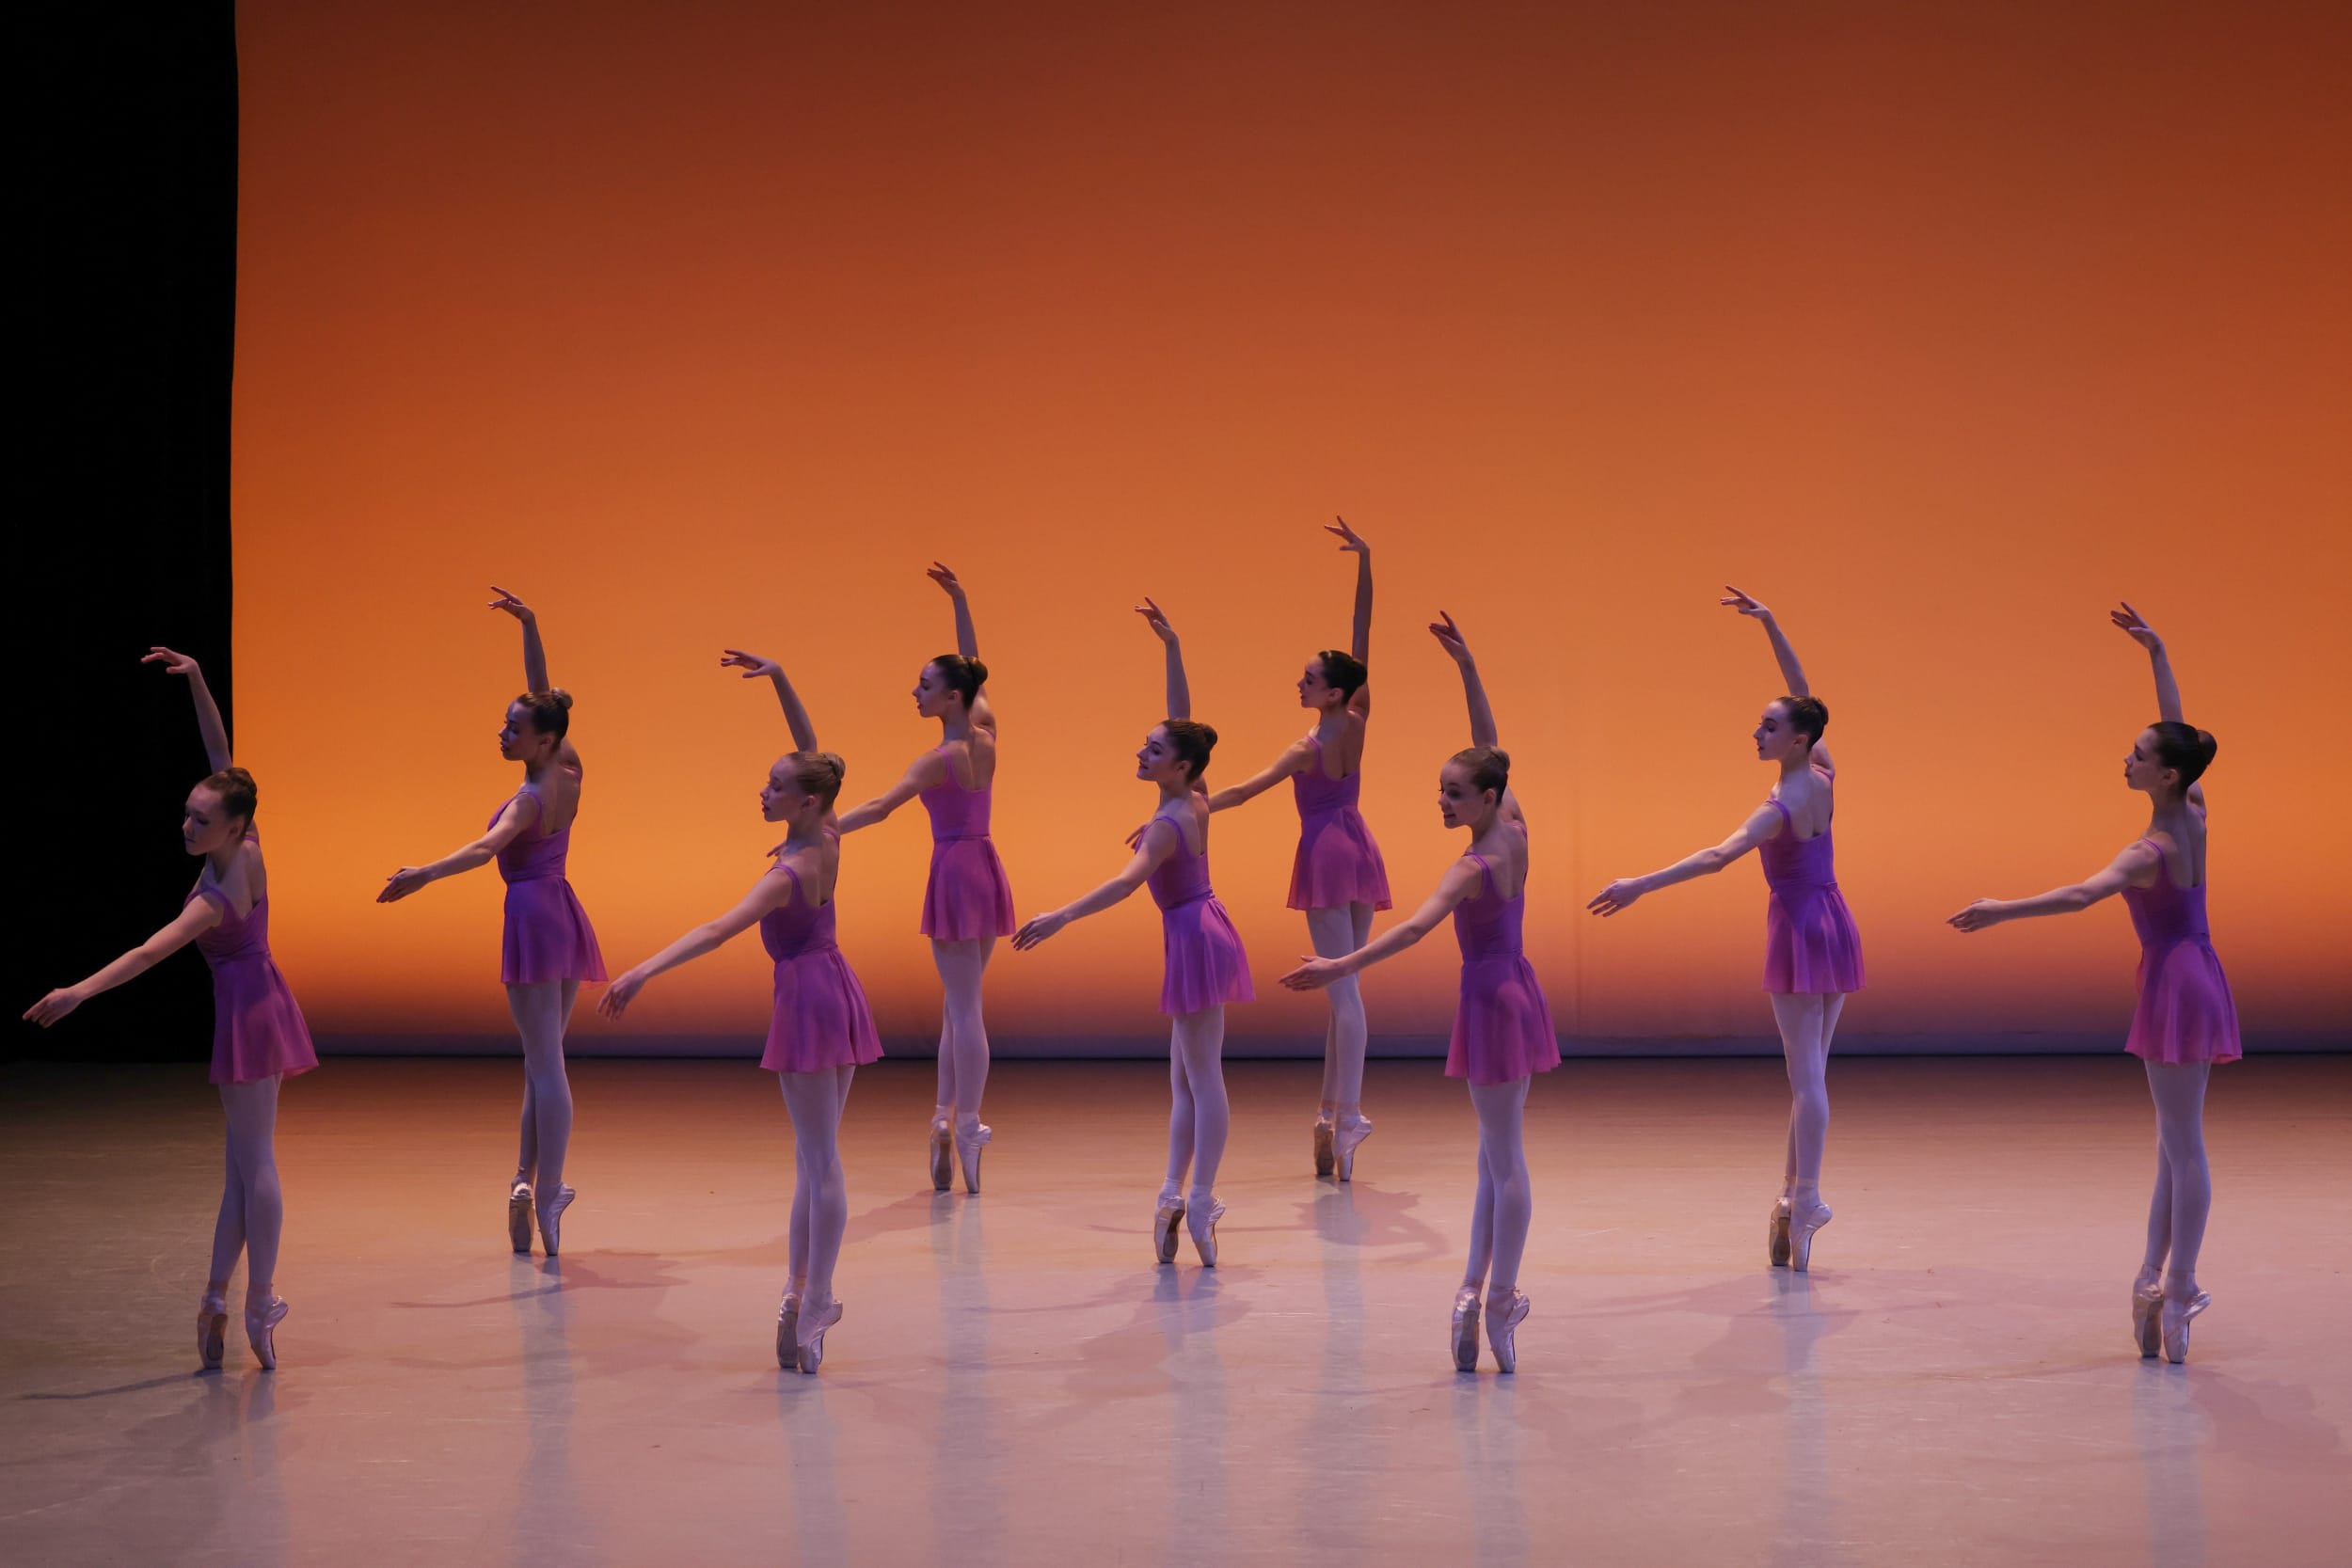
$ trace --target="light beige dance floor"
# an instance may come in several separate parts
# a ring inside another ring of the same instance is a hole
[[[279,1371],[255,1370],[232,1324],[229,1370],[197,1373],[191,1335],[216,1191],[218,1111],[197,1069],[7,1070],[0,1298],[0,1560],[9,1564],[2343,1564],[2352,1547],[2352,1058],[2265,1058],[2217,1072],[2209,1125],[2219,1195],[2201,1273],[2215,1298],[2185,1368],[2140,1362],[2128,1341],[2126,1292],[2139,1250],[2153,1133],[2137,1064],[2117,1059],[1839,1061],[1826,1194],[1836,1209],[1808,1279],[1762,1266],[1785,1105],[1773,1063],[1574,1063],[1537,1084],[1528,1117],[1537,1199],[1518,1376],[1452,1371],[1444,1329],[1466,1237],[1473,1119],[1432,1064],[1377,1063],[1367,1102],[1378,1124],[1352,1188],[1311,1180],[1311,1066],[1237,1064],[1223,1268],[1152,1267],[1145,1230],[1164,1149],[1165,1070],[1146,1065],[1007,1064],[993,1084],[986,1195],[933,1196],[920,1164],[929,1064],[885,1064],[860,1076],[845,1137],[853,1217],[838,1284],[848,1310],[818,1377],[779,1372],[771,1354],[791,1159],[774,1081],[745,1063],[581,1063],[565,1258],[513,1259],[501,1207],[520,1073],[516,1062],[337,1061],[285,1091],[279,1145],[288,1197]]]

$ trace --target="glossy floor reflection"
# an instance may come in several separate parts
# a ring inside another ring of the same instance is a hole
[[[2217,1074],[2210,1130],[2219,1196],[2201,1274],[2216,1297],[2185,1369],[2139,1362],[2129,1344],[2127,1300],[2153,1155],[2143,1085],[2128,1059],[1840,1061],[1826,1193],[1838,1211],[1805,1277],[1761,1266],[1786,1103],[1775,1063],[1574,1063],[1539,1083],[1529,1108],[1537,1209],[1518,1377],[1452,1372],[1444,1332],[1466,1232],[1473,1124],[1464,1093],[1423,1063],[1376,1063],[1367,1101],[1379,1125],[1348,1188],[1309,1175],[1310,1064],[1238,1064],[1221,1269],[1152,1267],[1147,1228],[1164,1145],[1164,1067],[1008,1063],[992,1081],[986,1196],[932,1196],[922,1164],[929,1064],[885,1064],[860,1075],[845,1132],[853,1219],[839,1286],[849,1311],[818,1378],[778,1372],[771,1358],[791,1148],[774,1081],[745,1063],[580,1063],[566,1258],[521,1261],[505,1250],[502,1200],[520,1073],[515,1062],[340,1060],[286,1089],[279,1148],[288,1197],[279,1372],[255,1371],[233,1327],[229,1370],[197,1374],[191,1335],[220,1162],[217,1104],[195,1069],[8,1069],[0,1167],[9,1196],[0,1268],[0,1560],[9,1563],[343,1564],[1390,1563],[2337,1563],[2352,1534],[2352,1058],[2263,1058]]]

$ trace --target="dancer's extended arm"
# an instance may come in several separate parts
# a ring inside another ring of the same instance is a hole
[[[165,673],[187,677],[200,733],[212,771],[218,772],[232,766],[232,753],[226,725],[199,664],[193,657],[155,644],[140,662],[164,664]]]
[[[2119,610],[2109,611],[2112,623],[2150,653],[2161,721],[2185,722],[2183,698],[2163,639],[2127,601]],[[2201,815],[2206,808],[2201,781],[2191,784],[2185,796],[2188,804]]]
[[[722,667],[740,667],[746,679],[764,676],[771,680],[787,723],[797,752],[813,752],[818,750],[818,739],[808,712],[778,661],[739,650],[724,649],[721,662]]]
[[[1757,619],[1765,628],[1788,696],[1801,697],[1813,695],[1798,656],[1770,608],[1737,588],[1726,584],[1725,594],[1718,603],[1737,610],[1741,615]],[[1834,778],[1836,768],[1825,743],[1818,739],[1810,750],[1811,764]]]
[[[1439,622],[1430,624],[1428,628],[1451,658],[1455,661],[1463,682],[1472,746],[1493,748],[1500,746],[1497,723],[1472,654],[1464,636],[1449,613],[1441,610]],[[1500,807],[1505,821],[1526,832],[1527,819],[1514,793],[1506,786]]]
[[[656,975],[707,954],[757,923],[764,915],[789,903],[797,886],[794,877],[780,864],[764,875],[739,903],[725,913],[689,931],[669,945],[614,979],[597,1000],[597,1012],[608,1018],[619,1018],[645,983]]]
[[[1302,955],[1299,967],[1280,976],[1279,984],[1295,990],[1321,989],[1416,944],[1445,920],[1458,904],[1477,895],[1483,872],[1467,855],[1451,865],[1437,889],[1415,912],[1348,955],[1334,958]]]
[[[1154,817],[1136,837],[1135,856],[1120,874],[1072,903],[1025,922],[1012,938],[1015,950],[1025,951],[1044,942],[1073,921],[1106,910],[1128,897],[1146,881],[1152,871],[1175,850],[1179,827],[1166,817]]]
[[[1759,806],[1729,837],[1713,847],[1704,848],[1662,869],[1642,877],[1613,880],[1587,904],[1589,911],[1605,916],[1623,911],[1644,895],[1678,883],[1720,872],[1782,830],[1779,813],[1769,800]]]
[[[2011,920],[2077,912],[2130,886],[2152,881],[2161,854],[2155,846],[2142,839],[2126,847],[2106,867],[2081,881],[2026,898],[2013,900],[1978,899],[1947,920],[1948,925],[1965,933],[1979,930]]]
[[[1350,652],[1358,661],[1368,666],[1373,608],[1373,578],[1369,545],[1350,529],[1343,517],[1335,517],[1335,525],[1326,525],[1326,531],[1340,538],[1342,551],[1357,554],[1358,563]],[[1347,709],[1360,720],[1368,716],[1371,704],[1368,680],[1351,695]]]
[[[528,828],[538,820],[540,806],[535,793],[525,789],[510,799],[487,831],[478,839],[437,861],[422,866],[404,866],[389,877],[375,899],[380,903],[393,903],[417,892],[434,881],[478,868],[491,861]]]
[[[917,759],[900,779],[882,794],[838,814],[835,823],[838,832],[845,834],[880,822],[925,790],[939,786],[950,777],[947,759],[935,749]]]
[[[976,628],[966,592],[952,569],[935,561],[926,574],[949,595],[953,608],[955,630],[959,654],[965,659],[977,660],[979,657]],[[984,686],[966,707],[973,725],[994,736],[998,726]]]
[[[148,970],[220,922],[221,911],[210,896],[192,898],[170,924],[79,983],[52,990],[21,1016],[46,1028],[64,1018],[92,997],[121,985]]]
[[[1148,596],[1135,609],[1164,644],[1166,662],[1166,718],[1190,720],[1191,705],[1180,639],[1163,610]]]
[[[1293,744],[1273,763],[1256,775],[1208,795],[1208,802],[1211,812],[1226,810],[1252,800],[1281,781],[1302,771],[1315,756],[1314,748],[1303,738]]]

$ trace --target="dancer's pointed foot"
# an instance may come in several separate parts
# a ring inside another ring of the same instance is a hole
[[[798,1349],[798,1370],[804,1374],[816,1374],[823,1361],[825,1332],[840,1322],[844,1314],[843,1306],[837,1299],[814,1306],[804,1305],[798,1317],[796,1331]]]
[[[197,1337],[201,1365],[205,1370],[217,1370],[222,1367],[225,1354],[225,1337],[227,1318],[225,1296],[219,1292],[208,1291],[201,1298],[197,1320]]]
[[[1335,1170],[1335,1126],[1332,1119],[1319,1116],[1313,1126],[1313,1156],[1315,1174],[1318,1179],[1331,1177]]]
[[[510,1243],[515,1254],[528,1256],[532,1250],[532,1217],[533,1191],[528,1180],[516,1180],[510,1187],[507,1215]]]
[[[274,1329],[288,1315],[289,1304],[283,1299],[273,1295],[259,1304],[249,1298],[245,1308],[245,1326],[250,1348],[262,1370],[274,1370],[277,1364],[274,1343]]]
[[[798,1292],[787,1288],[781,1301],[776,1336],[776,1351],[781,1370],[797,1370],[799,1362],[798,1325],[802,1298]]]
[[[1787,1267],[1791,1258],[1790,1224],[1791,1205],[1788,1196],[1785,1195],[1776,1201],[1768,1225],[1768,1259],[1771,1267]]]
[[[2212,1299],[2208,1292],[2199,1291],[2185,1298],[2168,1294],[2163,1298],[2159,1317],[2161,1342],[2164,1357],[2169,1363],[2177,1365],[2185,1362],[2190,1337],[2189,1323],[2211,1307]]]
[[[1476,1287],[1465,1285],[1457,1292],[1453,1308],[1451,1323],[1451,1342],[1454,1365],[1459,1372],[1475,1372],[1479,1354],[1479,1321],[1482,1309],[1480,1291]]]
[[[1817,1200],[1806,1206],[1792,1202],[1789,1222],[1790,1267],[1796,1272],[1808,1272],[1810,1249],[1815,1234],[1833,1218],[1832,1210]]]
[[[1161,1265],[1173,1264],[1179,1244],[1179,1227],[1185,1216],[1185,1204],[1179,1197],[1163,1197],[1159,1202],[1155,1214],[1154,1228],[1154,1244],[1156,1259]]]
[[[944,1118],[932,1121],[930,1131],[928,1147],[931,1179],[935,1192],[944,1193],[951,1191],[953,1182],[954,1135],[952,1124]]]
[[[2146,1267],[2135,1280],[2131,1294],[2134,1338],[2142,1359],[2153,1359],[2161,1354],[2160,1315],[2163,1304],[2159,1269]]]
[[[1500,1371],[1510,1374],[1516,1371],[1516,1329],[1528,1316],[1532,1304],[1528,1295],[1515,1288],[1487,1302],[1485,1315],[1486,1334]]]
[[[1217,1222],[1225,1212],[1225,1206],[1211,1196],[1204,1204],[1196,1201],[1189,1205],[1185,1216],[1185,1223],[1202,1267],[1213,1268],[1216,1266],[1218,1257],[1216,1231]]]
[[[981,1191],[979,1174],[982,1149],[993,1139],[993,1128],[983,1124],[976,1124],[974,1132],[968,1136],[960,1129],[955,1132],[954,1145],[967,1194],[977,1195]]]
[[[576,1190],[568,1184],[560,1184],[552,1197],[542,1196],[538,1205],[539,1230],[546,1254],[551,1259],[559,1254],[561,1219],[564,1212],[576,1200]]]
[[[1359,1146],[1373,1132],[1373,1122],[1359,1114],[1343,1117],[1334,1123],[1333,1148],[1337,1178],[1340,1182],[1351,1182],[1355,1156]]]

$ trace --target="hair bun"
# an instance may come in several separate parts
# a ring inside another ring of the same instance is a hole
[[[574,705],[574,698],[565,689],[550,688],[548,693],[550,700],[561,709],[568,713]]]
[[[984,686],[988,678],[988,668],[984,661],[975,657],[966,661],[977,685]]]

